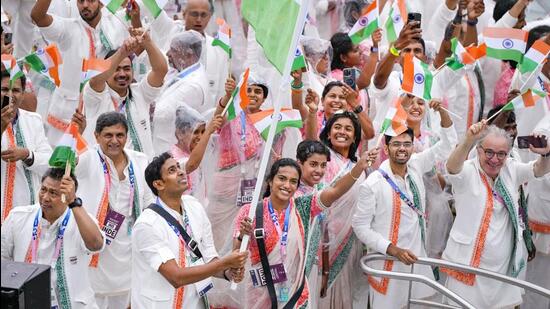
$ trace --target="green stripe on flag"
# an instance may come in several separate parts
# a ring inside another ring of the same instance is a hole
[[[230,59],[232,56],[232,51],[231,47],[226,44],[222,41],[216,38],[212,41],[212,46],[217,46],[221,47],[228,55]]]
[[[292,65],[291,71],[294,71],[302,69],[307,67],[306,66],[305,59],[303,55],[301,55],[299,56],[294,58]]]
[[[524,54],[517,50],[512,49],[508,50],[504,49],[495,49],[488,46],[487,45],[486,53],[487,57],[489,57],[502,60],[512,60],[521,63]]]
[[[71,165],[73,171],[76,164],[76,154],[70,146],[56,146],[48,162],[50,167],[57,168],[65,168],[66,163],[69,162]]]
[[[509,102],[501,108],[505,111],[512,110],[514,110],[514,105],[512,100],[511,102]]]
[[[46,70],[46,68],[44,64],[40,58],[34,53],[32,53],[24,58],[26,63],[30,65],[31,68],[36,71],[41,73]]]
[[[392,120],[387,118],[383,121],[380,131],[380,133],[383,134],[391,125]]]
[[[162,13],[162,8],[158,5],[157,1],[153,0],[143,0],[143,3],[147,8],[155,19],[156,18],[160,15],[161,11]]]
[[[352,41],[353,44],[358,44],[364,40],[370,37],[374,31],[378,28],[378,21],[377,19],[367,25],[368,26],[364,28],[355,33],[351,36],[350,37]]]
[[[274,134],[277,134],[281,132],[286,128],[292,127],[297,128],[302,128],[303,124],[301,120],[288,120],[286,121],[281,121],[277,123],[276,133]],[[261,133],[261,135],[264,140],[267,140],[268,135],[270,126],[269,124]]]
[[[236,87],[232,94],[231,98],[228,104],[229,104],[229,106],[227,112],[227,117],[228,121],[235,119],[237,116],[235,106],[235,100],[237,95],[238,97],[240,87]]]
[[[398,35],[396,32],[395,27],[392,16],[393,14],[394,9],[392,6],[391,8],[387,19],[385,25],[387,35],[387,39],[388,43],[391,43],[397,40]]]
[[[536,70],[536,69],[539,64],[531,59],[524,56],[523,61],[519,66],[519,69],[522,74],[524,74],[528,72],[532,72]]]
[[[433,79],[433,76],[429,69],[428,64],[427,64],[422,61],[421,62],[421,68],[422,66],[425,81],[424,82],[424,89],[423,98],[427,100],[431,100],[431,91]]]
[[[116,13],[121,6],[124,1],[125,0],[111,0],[107,6],[106,7],[112,14],[116,14]]]

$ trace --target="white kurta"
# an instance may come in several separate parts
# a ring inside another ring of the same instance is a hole
[[[101,19],[95,29],[91,27],[79,17],[73,18],[65,18],[54,16],[52,24],[47,27],[41,27],[40,30],[44,37],[52,43],[56,44],[60,52],[63,56],[63,63],[60,67],[59,71],[61,83],[60,87],[55,89],[51,101],[49,108],[49,114],[62,120],[68,122],[71,118],[78,105],[82,61],[91,57],[103,58],[108,51],[119,47],[125,38],[129,35],[125,28],[121,27],[121,23],[104,7],[101,12]],[[51,144],[55,144],[63,132],[52,128],[48,130],[48,138]],[[86,30],[91,31],[91,35],[95,48],[95,55],[90,55],[91,49],[90,40]]]
[[[131,304],[132,308],[141,309],[158,308],[156,309],[172,308],[176,289],[169,283],[167,279],[158,272],[160,265],[174,259],[180,266],[179,257],[179,251],[180,241],[175,232],[162,217],[152,210],[146,209],[136,222],[132,235],[132,299]],[[193,239],[197,241],[199,249],[203,257],[204,262],[207,263],[218,256],[212,237],[211,226],[202,205],[193,197],[185,195],[182,198],[182,207],[188,216]],[[184,295],[182,308],[203,308],[203,304],[194,285],[190,284],[184,287]],[[183,225],[183,219],[182,215],[166,206],[159,198],[158,200],[165,210]],[[186,246],[184,250],[186,256],[185,267],[189,267],[191,263],[191,252]]]
[[[152,141],[152,136],[149,111],[150,106],[160,93],[161,88],[152,87],[148,82],[147,78],[143,78],[140,82],[129,85],[132,95],[132,100],[129,104],[129,112],[144,154],[145,154],[151,159],[154,153]],[[87,125],[83,135],[89,145],[96,145],[94,133],[97,119],[103,113],[115,110],[114,101],[119,107],[128,95],[122,97],[107,85],[103,92],[99,93],[93,90],[87,83],[83,91],[83,99],[87,121]],[[128,134],[126,148],[134,150],[132,140]],[[125,106],[124,115],[128,113]]]
[[[41,178],[43,174],[49,167],[48,163],[52,150],[47,140],[44,132],[42,119],[38,114],[20,109],[18,111],[18,125],[22,132],[23,139],[25,140],[26,148],[34,154],[34,161],[32,166],[27,166],[21,161],[16,161],[16,168],[14,184],[13,201],[13,207],[28,205],[30,204],[30,192],[24,170],[26,169],[30,171],[33,190],[34,191],[35,201],[37,201]],[[1,170],[0,169],[1,177],[2,216],[3,215],[7,180],[7,162],[0,160]],[[1,151],[8,150],[8,140],[7,131],[2,134]],[[14,129],[14,135],[16,134]]]
[[[112,296],[121,295],[129,292],[131,285],[131,237],[128,232],[128,225],[132,223],[131,217],[130,200],[129,163],[124,169],[125,180],[119,180],[114,163],[99,150],[109,166],[111,185],[109,196],[109,208],[125,216],[124,220],[115,238],[99,256],[98,268],[89,268],[90,280],[95,293],[105,296]],[[82,198],[84,207],[92,216],[97,217],[105,184],[104,172],[98,153],[99,145],[90,149],[80,157],[75,173],[79,181],[79,188],[76,194]],[[143,209],[155,200],[144,178],[144,171],[148,163],[146,156],[141,153],[130,150],[125,150],[125,154],[133,164],[134,173],[136,178],[136,186],[139,198],[140,208]]]
[[[393,208],[393,190],[391,186],[379,172],[373,172],[361,186],[358,201],[357,208],[352,224],[357,237],[368,247],[370,251],[385,254],[391,241],[389,237],[394,224],[392,220]],[[441,161],[449,155],[457,141],[457,137],[453,127],[442,129],[441,139],[438,143],[422,152],[412,154],[407,164],[407,173],[405,177],[406,181],[402,178],[393,174],[388,159],[380,166],[407,196],[412,199],[413,195],[407,178],[412,178],[417,187],[420,196],[421,208],[425,211],[425,188],[422,178],[423,174],[433,168],[434,162]],[[422,243],[421,230],[418,215],[405,202],[401,200],[399,230],[396,246],[411,250],[416,256],[426,256],[425,244]],[[402,291],[407,291],[408,283],[404,281],[389,280],[387,293],[383,295],[371,288],[371,298],[373,308],[399,308],[405,306],[407,301],[407,294]],[[428,297],[433,294],[432,290],[423,285],[413,284],[413,298],[420,298]],[[416,266],[415,272],[429,277],[433,277],[430,267]],[[393,267],[393,271],[410,272],[410,268],[396,261]],[[383,261],[372,263],[378,269],[383,269]]]
[[[452,184],[456,210],[456,217],[452,227],[445,251],[442,258],[457,263],[471,265],[476,247],[483,246],[478,267],[502,273],[512,275],[509,265],[515,264],[518,272],[525,266],[527,259],[527,252],[522,235],[523,229],[518,213],[518,185],[534,179],[533,162],[527,163],[521,163],[511,158],[507,159],[498,176],[508,191],[514,207],[516,227],[513,226],[509,211],[495,197],[493,201],[494,205],[492,215],[489,220],[484,244],[478,243],[477,235],[483,224],[483,215],[486,209],[487,191],[480,175],[481,170],[478,158],[467,160],[460,173],[453,175],[448,175],[448,181]],[[480,276],[476,276],[473,286],[467,285],[449,276],[447,286],[476,307],[481,308],[498,308],[512,306],[521,303],[521,289],[517,287],[506,285]],[[510,261],[514,244],[516,248],[516,257],[514,261]],[[514,227],[518,231],[515,240],[513,236]],[[492,182],[491,178],[487,176],[488,181]]]
[[[177,143],[175,135],[175,129],[176,111],[178,107],[186,105],[201,113],[210,108],[207,103],[209,98],[209,92],[207,75],[203,65],[197,63],[178,73],[186,76],[178,80],[168,81],[160,97],[156,102],[155,110],[153,118],[153,144],[155,148],[155,154],[159,154],[166,151],[169,151],[171,146]],[[185,75],[185,71],[192,72],[187,75]]]
[[[88,276],[87,270],[90,259],[89,251],[86,247],[79,230],[73,214],[71,214],[63,237],[64,267],[72,308],[83,308],[92,309],[97,308]],[[2,226],[1,235],[1,252],[2,260],[8,260],[20,262],[24,262],[32,237],[34,219],[41,205],[36,204],[29,206],[23,206],[13,210],[6,221]],[[41,264],[52,265],[51,287],[56,286],[56,271],[52,261],[55,249],[58,229],[67,212],[72,210],[68,209],[52,224],[40,217],[41,232],[36,263]]]

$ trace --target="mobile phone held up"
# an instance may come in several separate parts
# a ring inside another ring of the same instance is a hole
[[[407,16],[407,23],[410,23],[414,21],[418,21],[418,28],[422,27],[421,26],[421,13],[410,12]]]
[[[343,82],[348,85],[353,89],[356,90],[357,86],[356,85],[356,81],[358,74],[357,69],[353,68],[344,68],[343,71]]]
[[[533,147],[538,148],[545,148],[547,145],[547,141],[545,136],[536,137],[534,136],[518,136],[517,138],[518,146],[520,149],[524,149],[529,148],[529,145],[533,145]]]
[[[8,104],[9,106],[10,101],[10,97],[6,95],[2,98],[2,102],[1,109],[4,109]]]

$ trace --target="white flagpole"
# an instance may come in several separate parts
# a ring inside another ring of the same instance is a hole
[[[251,204],[248,215],[250,219],[254,218],[257,204],[259,200],[268,162],[270,157],[273,141],[275,136],[276,128],[280,113],[281,107],[281,99],[286,93],[284,90],[284,83],[289,82],[290,78],[291,68],[298,42],[298,40],[304,28],[307,12],[308,5],[311,0],[302,0],[300,6],[297,20],[294,29],[292,41],[288,51],[287,58],[283,72],[281,86],[274,100],[274,113],[262,156],[258,173],[257,180]],[[240,252],[246,251],[247,249],[250,236],[248,235],[244,235],[240,248]],[[231,289],[236,289],[236,283],[232,282]]]

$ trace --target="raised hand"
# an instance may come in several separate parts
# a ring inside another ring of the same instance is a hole
[[[61,181],[60,189],[60,193],[66,197],[65,199],[65,203],[68,204],[72,203],[75,199],[76,198],[75,189],[75,184],[73,180],[70,176],[66,175],[64,175]]]
[[[225,87],[226,97],[229,99],[236,88],[236,83],[234,79],[230,77],[228,77],[225,83]]]
[[[352,89],[349,85],[345,84],[342,88],[343,94],[345,97],[347,102],[351,109],[352,109],[356,108],[359,104],[359,92],[354,89]]]
[[[416,21],[412,21],[414,22],[407,23],[402,29],[397,39],[394,44],[396,49],[401,50],[411,43],[411,41],[417,40],[421,39],[422,35],[422,31],[420,27],[420,22]]]
[[[305,103],[308,108],[310,113],[315,113],[318,111],[319,97],[317,93],[313,90],[311,88],[307,88],[307,93],[305,99]]]
[[[538,154],[543,155],[550,153],[550,142],[546,136],[541,134],[536,133],[532,135],[538,138],[542,138],[542,139],[546,140],[546,147],[535,148],[533,145],[529,145],[529,149],[534,153]]]
[[[483,0],[469,0],[466,8],[467,10],[468,19],[470,20],[474,20],[476,19],[484,13],[485,8]]]
[[[77,109],[76,108],[75,113],[73,113],[71,121],[77,124],[78,125],[79,133],[82,135],[87,125],[86,118],[86,116]]]
[[[373,43],[373,47],[378,47],[378,46],[382,39],[382,29],[378,28],[372,33],[371,38],[371,39]]]
[[[206,132],[209,134],[211,134],[219,130],[221,127],[224,121],[224,117],[223,117],[220,115],[215,115],[208,124],[206,128]]]
[[[475,143],[481,136],[483,132],[487,127],[487,119],[486,121],[485,119],[480,122],[474,124],[470,126],[471,127],[467,130],[466,137],[466,141],[467,141],[471,144]]]

